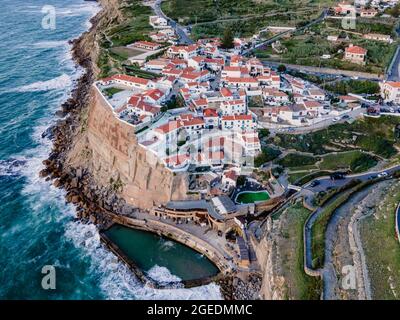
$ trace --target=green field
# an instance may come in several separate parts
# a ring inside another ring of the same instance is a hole
[[[283,275],[285,279],[287,291],[287,299],[294,300],[320,300],[322,286],[321,279],[317,277],[311,277],[304,273],[304,249],[303,230],[304,224],[311,212],[302,206],[301,203],[297,203],[280,213],[279,217],[273,216],[273,220],[279,220],[280,230],[281,237],[277,241],[280,250],[280,264],[282,268]]]
[[[355,149],[355,148],[371,152],[377,155],[388,159],[396,155],[399,152],[395,149],[399,145],[395,133],[395,129],[396,125],[400,124],[400,117],[383,116],[379,118],[366,118],[356,121],[351,124],[346,123],[333,125],[325,129],[310,133],[301,135],[279,134],[270,142],[287,149],[294,149],[303,152],[308,152],[317,155],[321,155],[331,153],[333,148],[339,151],[350,151]]]
[[[265,201],[269,200],[270,198],[269,194],[265,191],[260,191],[262,192],[244,192],[239,194],[236,198],[236,202],[242,204],[251,204],[256,202]]]
[[[153,29],[149,24],[149,16],[153,14],[152,9],[148,6],[144,6],[141,0],[126,0],[119,2],[118,10],[122,17],[117,20],[115,19],[107,25],[101,27],[102,32],[98,33],[100,40],[100,51],[97,63],[100,70],[99,78],[103,78],[113,74],[123,72],[122,62],[137,53],[132,49],[123,48],[127,45],[139,40],[150,40],[148,35]]]
[[[331,154],[324,156],[322,161],[319,166],[321,170],[333,170],[346,169],[350,170],[354,173],[357,173],[365,171],[375,166],[378,162],[376,158],[368,154],[363,153],[357,150],[354,151],[344,152],[336,154]]]

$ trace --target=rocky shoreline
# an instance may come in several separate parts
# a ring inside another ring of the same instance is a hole
[[[45,168],[39,172],[40,177],[52,182],[55,187],[64,189],[66,193],[66,202],[75,204],[78,219],[85,223],[90,222],[94,224],[101,230],[109,227],[112,222],[106,212],[108,211],[118,215],[129,216],[134,215],[138,209],[127,204],[125,200],[119,197],[114,190],[96,185],[93,175],[87,169],[79,167],[75,168],[67,164],[68,153],[72,148],[81,129],[83,117],[89,106],[91,97],[90,90],[95,78],[96,66],[93,61],[93,52],[84,46],[89,42],[95,42],[98,27],[103,19],[108,16],[107,7],[103,6],[102,10],[90,20],[92,25],[89,31],[85,32],[77,39],[71,41],[73,60],[84,69],[84,74],[80,77],[71,93],[70,98],[62,104],[60,110],[54,115],[60,118],[53,127],[46,130],[42,135],[49,137],[53,143],[52,149],[47,160],[43,161]],[[225,299],[229,300],[234,299],[246,300],[257,299],[261,283],[261,276],[250,274],[245,281],[233,275],[221,277],[217,282]],[[95,47],[97,43],[90,43]]]

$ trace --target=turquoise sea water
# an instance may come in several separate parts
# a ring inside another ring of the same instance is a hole
[[[96,3],[79,0],[1,0],[2,8],[0,12],[0,49],[0,237],[0,299],[183,299],[220,298],[218,287],[213,285],[192,289],[156,290],[143,287],[112,254],[101,247],[97,231],[93,225],[86,225],[74,220],[74,208],[65,204],[63,192],[37,176],[51,148],[51,142],[41,134],[55,121],[54,113],[65,99],[82,70],[77,69],[70,58],[68,40],[76,37],[89,27],[88,19],[98,11]],[[42,270],[43,265],[53,265],[56,269],[56,290],[47,291],[41,288]],[[41,23],[44,15],[41,11],[44,5],[53,5],[56,10],[56,30],[43,30]],[[155,265],[153,271],[164,277],[175,277],[167,269]]]

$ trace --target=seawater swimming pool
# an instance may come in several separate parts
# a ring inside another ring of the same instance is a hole
[[[115,245],[145,273],[150,277],[149,271],[153,269],[155,266],[167,268],[172,274],[182,280],[196,280],[214,276],[219,273],[218,268],[206,257],[194,250],[178,242],[165,238],[153,233],[145,231],[130,228],[116,224],[106,231],[105,234]]]

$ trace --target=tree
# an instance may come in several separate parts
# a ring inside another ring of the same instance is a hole
[[[282,65],[279,65],[277,69],[279,71],[277,72],[283,73],[281,72],[286,72],[287,69],[285,65],[281,64]]]
[[[229,28],[226,28],[223,35],[221,47],[224,49],[229,49],[234,48],[234,39],[233,34],[231,28],[227,27]]]

